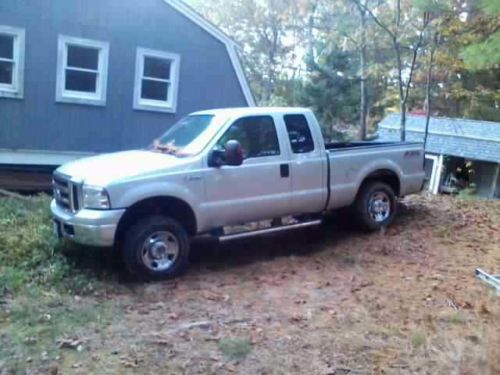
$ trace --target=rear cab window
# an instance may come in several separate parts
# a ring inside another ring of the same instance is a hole
[[[309,125],[306,118],[303,114],[290,114],[284,116],[284,120],[289,138],[293,154],[297,154],[308,153],[314,151],[314,143],[310,129]]]

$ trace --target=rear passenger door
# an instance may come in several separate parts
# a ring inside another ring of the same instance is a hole
[[[304,114],[288,114],[283,116],[283,119],[288,135],[290,151],[290,168],[292,184],[292,206],[295,213],[314,213],[322,211],[324,207],[326,199],[325,194],[326,181],[327,177],[325,174],[326,169],[326,159],[322,152],[321,145],[314,141],[310,126]]]
[[[213,226],[228,225],[263,219],[268,219],[287,214],[290,210],[292,186],[287,162],[286,133],[278,138],[278,130],[285,131],[277,128],[273,117],[267,115],[244,117],[236,120],[218,141],[216,148],[222,149],[228,140],[238,140],[242,146],[244,159],[242,166],[224,166],[217,168],[212,168],[207,175],[205,208]]]

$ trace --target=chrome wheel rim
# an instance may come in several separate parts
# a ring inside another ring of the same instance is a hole
[[[159,271],[164,271],[172,267],[179,255],[179,244],[177,238],[171,233],[167,231],[158,231],[147,237],[141,249],[141,253],[143,264],[149,269],[156,272]]]
[[[376,192],[369,198],[368,211],[370,216],[375,222],[379,223],[384,221],[390,217],[391,211],[391,202],[388,194],[384,192]]]

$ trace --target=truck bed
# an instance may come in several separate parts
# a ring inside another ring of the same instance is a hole
[[[336,142],[325,144],[328,157],[329,178],[330,198],[328,204],[329,209],[341,208],[352,204],[363,181],[373,173],[381,174],[396,181],[397,187],[395,191],[398,196],[403,196],[420,191],[424,177],[423,166],[424,155],[423,144],[414,142]]]

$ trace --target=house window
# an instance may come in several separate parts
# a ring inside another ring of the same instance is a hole
[[[176,112],[180,62],[180,56],[176,54],[166,52],[150,50],[142,48],[138,48],[137,52],[135,85],[134,96],[134,109],[167,112],[172,113]]]
[[[25,39],[25,31],[21,29],[0,25],[0,97],[19,98],[23,97]]]
[[[109,43],[64,36],[60,36],[58,46],[58,61],[56,95],[56,101],[60,102],[71,103],[97,105],[106,105],[107,77],[109,50]]]

